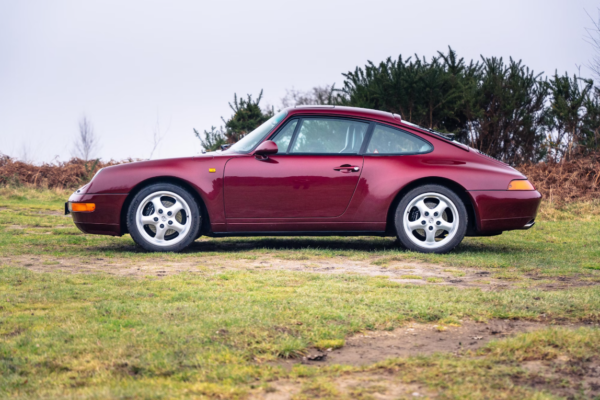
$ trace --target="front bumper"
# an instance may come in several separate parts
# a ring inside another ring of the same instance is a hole
[[[540,193],[534,190],[532,191],[469,191],[474,206],[477,218],[477,228],[480,233],[524,229],[530,229],[535,223],[535,219],[542,197]]]
[[[74,193],[65,204],[65,214],[71,214],[75,224],[81,231],[85,233],[117,236],[121,236],[124,231],[121,222],[121,211],[128,194],[80,194]],[[71,203],[92,203],[96,204],[96,209],[92,212],[72,212]]]

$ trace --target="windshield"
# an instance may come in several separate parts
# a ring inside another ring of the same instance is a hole
[[[234,151],[240,153],[246,153],[250,151],[269,133],[284,119],[287,114],[287,110],[284,110],[275,115],[251,132],[247,134],[241,139],[230,147],[228,150]]]

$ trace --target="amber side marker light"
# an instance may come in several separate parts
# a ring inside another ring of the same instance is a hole
[[[96,207],[94,203],[71,203],[71,208],[72,212],[94,212]]]
[[[511,181],[508,187],[508,190],[519,191],[523,191],[527,190],[532,191],[530,190],[535,190],[534,186],[527,180],[515,180]]]

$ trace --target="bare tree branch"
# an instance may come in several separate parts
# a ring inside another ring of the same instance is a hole
[[[82,159],[88,161],[97,149],[98,145],[98,139],[94,131],[91,121],[84,114],[79,122],[79,133],[75,140],[74,148],[73,152],[74,156]]]
[[[160,118],[158,112],[157,114],[156,123],[154,129],[153,128],[152,144],[152,148],[148,159],[152,159],[152,157],[155,152],[159,147],[160,144],[168,132],[170,128],[170,122],[169,124],[164,132],[161,132],[160,122]]]
[[[34,160],[33,153],[30,143],[23,143],[20,150],[20,154],[18,158],[23,162],[28,164],[33,163]]]
[[[594,51],[594,57],[590,61],[588,67],[593,71],[597,78],[600,82],[600,9],[598,9],[598,20],[596,20],[586,11],[589,17],[592,22],[593,26],[592,28],[586,28],[587,34],[585,39],[592,47]]]

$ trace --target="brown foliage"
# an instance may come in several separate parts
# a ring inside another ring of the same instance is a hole
[[[74,158],[66,162],[59,162],[51,164],[47,163],[36,165],[19,161],[5,155],[0,155],[0,185],[29,185],[38,187],[55,188],[75,188],[89,181],[98,170],[104,167],[134,161],[132,160],[122,161],[118,162],[113,160],[106,162],[92,160],[87,162],[78,158]]]
[[[551,162],[521,165],[516,168],[526,175],[545,199],[558,202],[578,200],[587,200],[600,199],[600,153],[584,156],[562,163]],[[29,185],[38,187],[57,188],[74,188],[89,181],[99,169],[108,166],[134,161],[133,160],[100,162],[82,160],[75,158],[69,161],[50,164],[35,165],[15,160],[7,156],[0,156],[0,185]]]
[[[589,200],[600,199],[600,152],[595,154],[584,156],[580,156],[574,159],[560,163],[552,162],[548,162],[533,164],[526,164],[516,167],[519,171],[526,175],[546,200],[559,202],[581,200]]]

